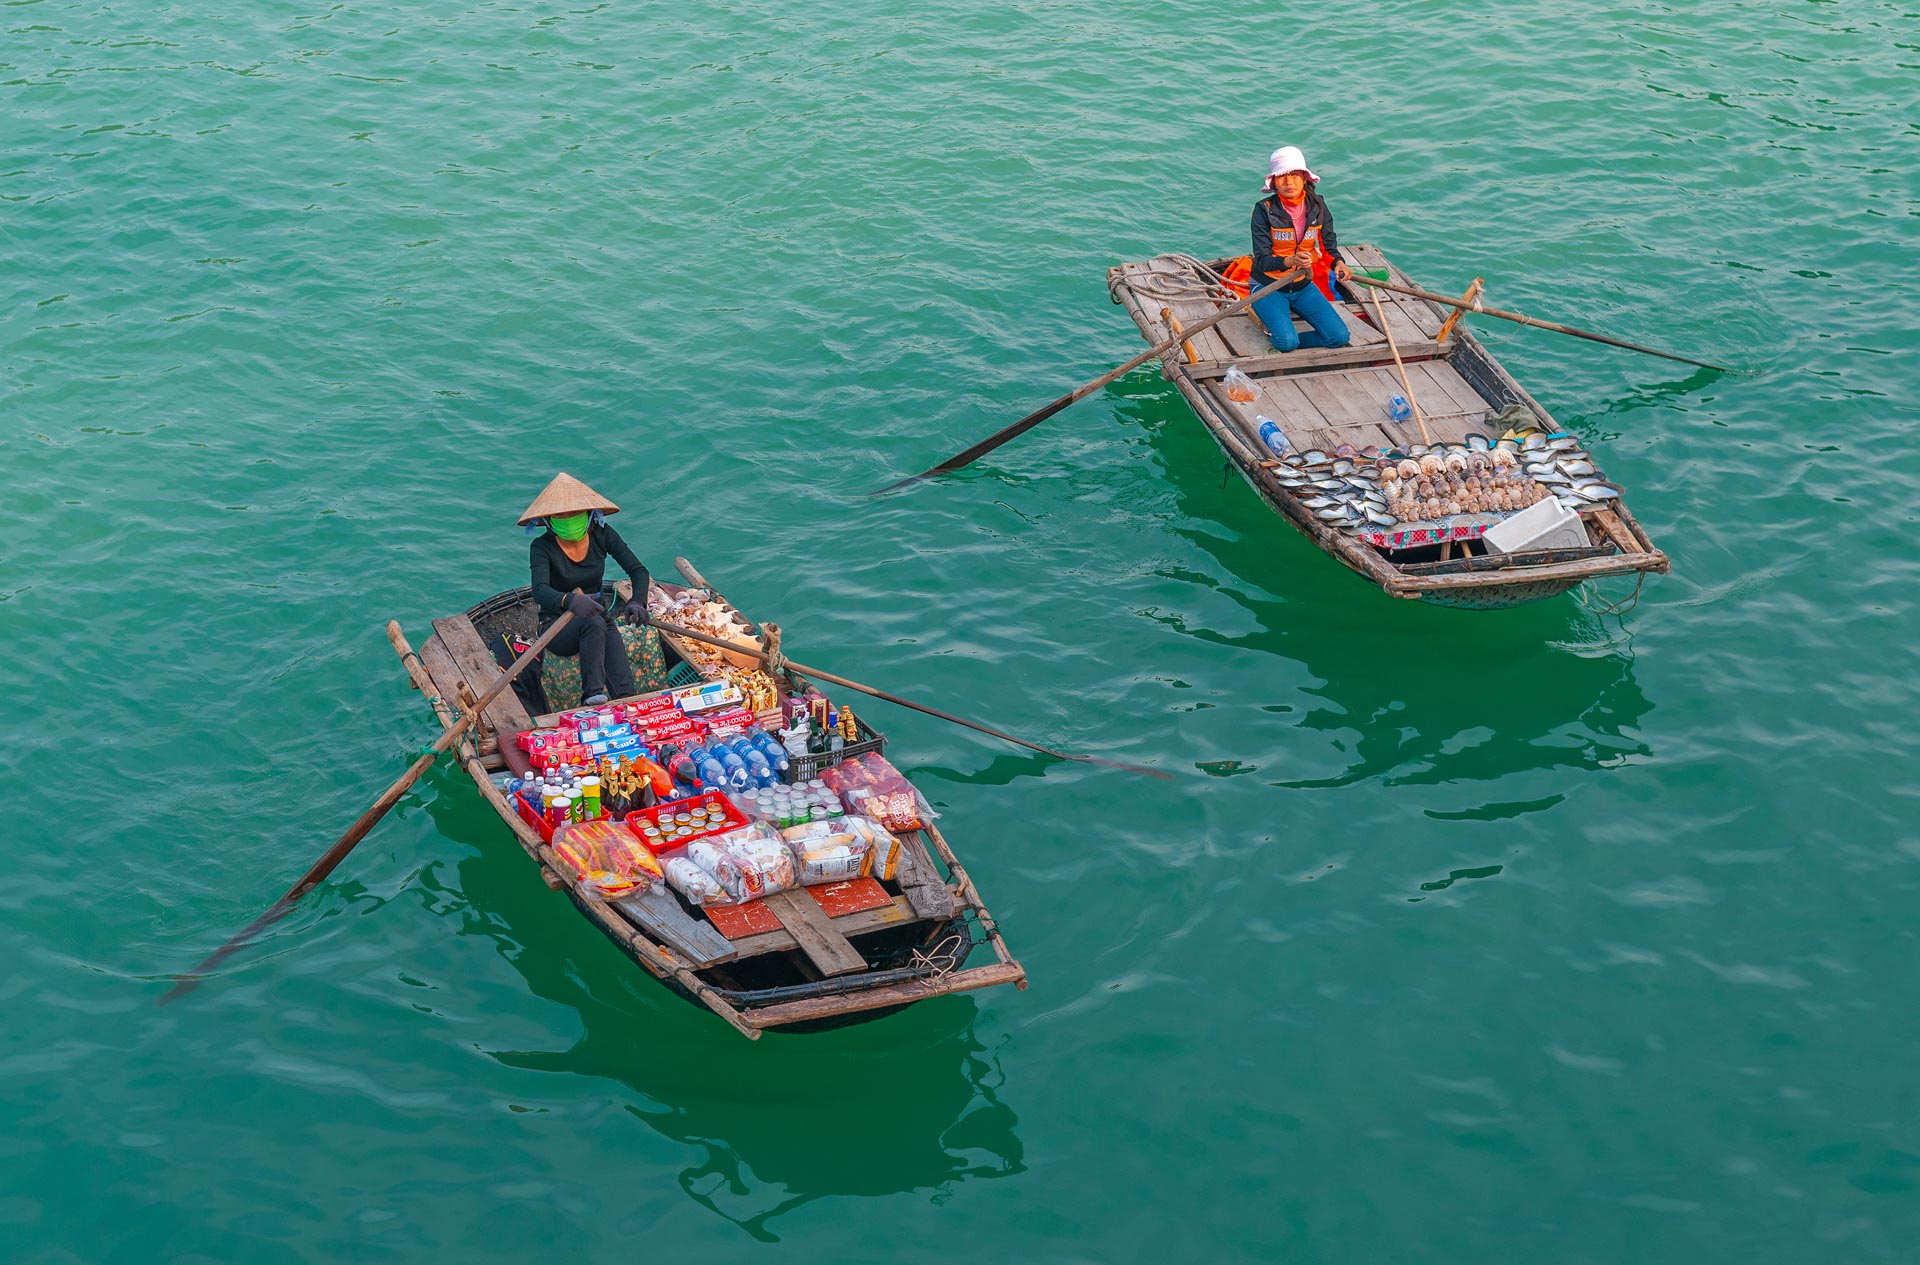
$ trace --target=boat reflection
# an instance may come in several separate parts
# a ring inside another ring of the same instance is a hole
[[[1274,515],[1236,475],[1222,483],[1222,457],[1170,386],[1152,396],[1111,399],[1122,420],[1141,427],[1171,489],[1177,511],[1166,516],[1171,529],[1212,560],[1205,569],[1169,564],[1159,572],[1170,581],[1201,587],[1243,609],[1257,631],[1228,635],[1208,629],[1174,609],[1143,613],[1194,639],[1284,656],[1302,665],[1314,680],[1297,688],[1316,703],[1303,711],[1299,725],[1342,735],[1352,759],[1338,774],[1275,783],[1287,787],[1345,786],[1373,778],[1395,785],[1496,779],[1527,770],[1608,767],[1651,753],[1637,728],[1652,706],[1635,679],[1631,641],[1621,624],[1589,614],[1574,595],[1496,611],[1457,611],[1388,597],[1329,558]]]
[[[808,1035],[770,1034],[750,1043],[654,982],[537,879],[519,847],[461,777],[441,774],[430,813],[443,834],[478,850],[457,865],[459,886],[445,893],[444,909],[463,920],[462,933],[489,937],[536,995],[577,1012],[580,1036],[564,1049],[488,1051],[508,1067],[617,1081],[633,1092],[626,1109],[637,1122],[692,1152],[678,1182],[688,1198],[764,1241],[778,1241],[772,1224],[783,1214],[820,1198],[926,1192],[937,1202],[963,1181],[1011,1175],[1025,1170],[1015,1113],[999,1099],[999,1062],[978,1035],[979,1009],[967,995],[935,998],[870,1024]]]

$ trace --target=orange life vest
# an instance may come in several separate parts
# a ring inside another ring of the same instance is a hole
[[[1239,257],[1229,262],[1222,273],[1227,289],[1240,298],[1245,298],[1250,292],[1250,284],[1252,268],[1252,259],[1250,255]]]
[[[1290,217],[1282,204],[1279,217],[1270,216],[1270,231],[1273,255],[1284,257],[1304,251],[1310,255],[1312,281],[1330,300],[1335,299],[1331,277],[1332,261],[1321,244],[1321,225],[1310,223],[1298,241]],[[1269,278],[1276,279],[1288,275],[1284,271],[1268,273]]]

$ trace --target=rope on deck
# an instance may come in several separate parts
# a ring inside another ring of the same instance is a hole
[[[1203,299],[1218,303],[1231,302],[1245,296],[1231,287],[1224,276],[1193,256],[1178,253],[1158,256],[1142,271],[1123,277],[1116,273],[1109,278],[1109,299],[1118,304],[1117,285],[1123,281],[1138,294],[1168,302]],[[1163,263],[1175,264],[1179,267],[1152,266]]]

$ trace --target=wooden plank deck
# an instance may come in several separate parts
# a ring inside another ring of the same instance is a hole
[[[801,890],[787,890],[763,897],[763,903],[776,917],[814,968],[824,976],[842,975],[867,969],[865,959],[836,927],[815,899]]]
[[[503,671],[466,614],[432,620],[436,636],[462,679],[475,696],[483,696]],[[496,734],[514,734],[532,727],[532,720],[517,696],[510,688],[501,692],[483,711],[484,723]],[[442,696],[458,699],[457,692]],[[436,672],[435,683],[442,684]]]
[[[682,908],[677,897],[663,886],[656,885],[642,894],[627,896],[609,903],[622,917],[678,954],[692,967],[699,969],[732,960],[739,955],[739,950],[709,924],[690,917]]]

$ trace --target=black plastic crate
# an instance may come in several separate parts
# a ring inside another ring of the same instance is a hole
[[[816,754],[789,755],[791,780],[796,782],[817,778],[821,771],[848,758],[871,752],[883,751],[885,736],[867,724],[864,718],[856,713],[854,718],[857,740],[843,744],[841,751]]]

